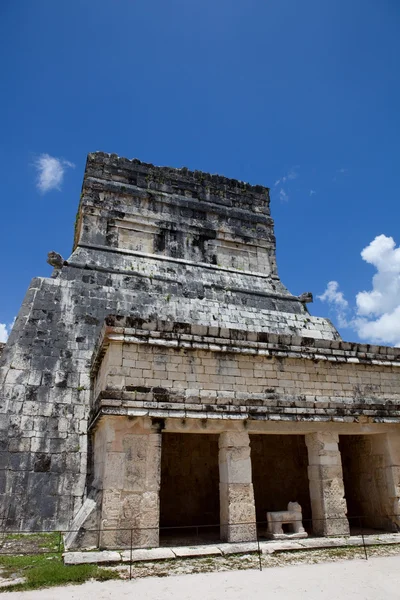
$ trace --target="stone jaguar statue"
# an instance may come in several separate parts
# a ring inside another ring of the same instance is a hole
[[[302,523],[302,508],[298,502],[289,502],[286,511],[281,511],[267,512],[267,518],[268,528],[267,532],[269,536],[274,538],[281,537],[286,537],[286,535],[291,535],[296,534],[297,537],[305,537],[307,536]],[[290,534],[285,534],[282,527],[283,524],[289,525],[290,529]]]

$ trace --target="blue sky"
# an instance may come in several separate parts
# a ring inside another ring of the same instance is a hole
[[[310,309],[313,315],[330,316],[345,338],[400,345],[400,219],[399,191],[400,7],[398,0],[212,0],[72,0],[68,2],[49,0],[2,0],[0,7],[0,59],[1,63],[0,126],[1,135],[0,310],[0,337],[16,315],[32,276],[49,276],[46,254],[51,249],[69,256],[87,152],[101,150],[158,164],[197,169],[270,186],[276,230],[279,276],[294,294],[312,290],[316,299]],[[64,174],[61,182],[47,180],[47,191],[38,189],[38,162],[43,154],[57,158],[56,175]]]

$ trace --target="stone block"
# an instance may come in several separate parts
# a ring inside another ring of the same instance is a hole
[[[233,543],[238,542],[251,542],[257,539],[257,532],[255,524],[240,524],[230,523],[228,524],[221,524],[220,532],[221,540]]]
[[[9,443],[9,447],[8,447],[10,452],[29,452],[29,451],[31,447],[31,439],[27,437],[22,437],[24,438],[15,438],[10,440]]]
[[[308,476],[310,481],[315,479],[318,480],[326,480],[341,479],[343,475],[342,467],[340,463],[340,465],[329,466],[321,464],[322,465],[316,465],[308,466]]]
[[[222,448],[233,448],[237,449],[242,447],[247,448],[249,447],[249,442],[248,433],[244,432],[243,433],[235,432],[224,432],[220,435],[219,442],[219,446],[222,450]]]
[[[105,564],[116,563],[121,562],[121,553],[114,551],[107,551],[93,552],[87,551],[89,552],[67,552],[63,554],[64,564],[67,565],[90,564]]]
[[[251,553],[258,552],[258,542],[243,542],[241,543],[229,543],[219,544],[218,547],[221,551],[223,555],[239,554],[246,553]]]
[[[250,453],[248,447],[243,451],[240,449],[228,454],[228,456],[224,453],[220,452],[220,479],[221,483],[244,484],[249,484],[252,480],[250,458]]]
[[[200,545],[191,547],[187,546],[178,547],[172,547],[171,549],[177,558],[194,557],[222,555],[222,553],[219,547],[210,545]]]
[[[121,552],[121,556],[122,562],[142,562],[160,560],[170,560],[176,558],[175,554],[171,548],[159,547],[161,548],[152,548],[136,549],[131,551],[129,550],[125,550]]]

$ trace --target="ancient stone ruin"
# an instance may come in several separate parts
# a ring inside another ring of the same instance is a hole
[[[33,279],[0,360],[1,435],[1,520],[6,530],[73,529],[66,537],[68,546],[115,548],[158,546],[169,534],[176,537],[195,525],[228,541],[254,541],[269,512],[286,511],[289,501],[301,505],[304,530],[315,535],[348,534],[362,516],[362,526],[396,532],[400,523],[400,349],[343,342],[329,320],[311,316],[306,307],[311,295],[292,296],[278,278],[268,189],[187,169],[162,168],[102,153],[88,155],[71,256],[66,260],[53,251],[48,258],[54,269],[52,277]]]
[[[302,510],[300,505],[296,502],[289,502],[286,511],[277,511],[267,512],[267,537],[274,539],[281,539],[289,536],[296,538],[302,538],[308,535],[303,526],[302,521]],[[289,528],[288,533],[284,533],[283,528],[286,524]]]

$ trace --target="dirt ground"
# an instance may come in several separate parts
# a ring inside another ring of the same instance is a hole
[[[206,573],[187,575],[174,575],[167,577],[150,577],[128,581],[90,582],[82,585],[25,592],[4,592],[0,596],[12,600],[102,600],[121,600],[133,597],[137,600],[247,600],[254,597],[263,600],[277,599],[282,600],[330,600],[338,598],[342,600],[398,600],[400,585],[400,556],[388,556],[386,557],[372,557],[368,561],[360,559],[316,564],[311,565],[307,564],[266,568],[262,572],[255,570]]]

